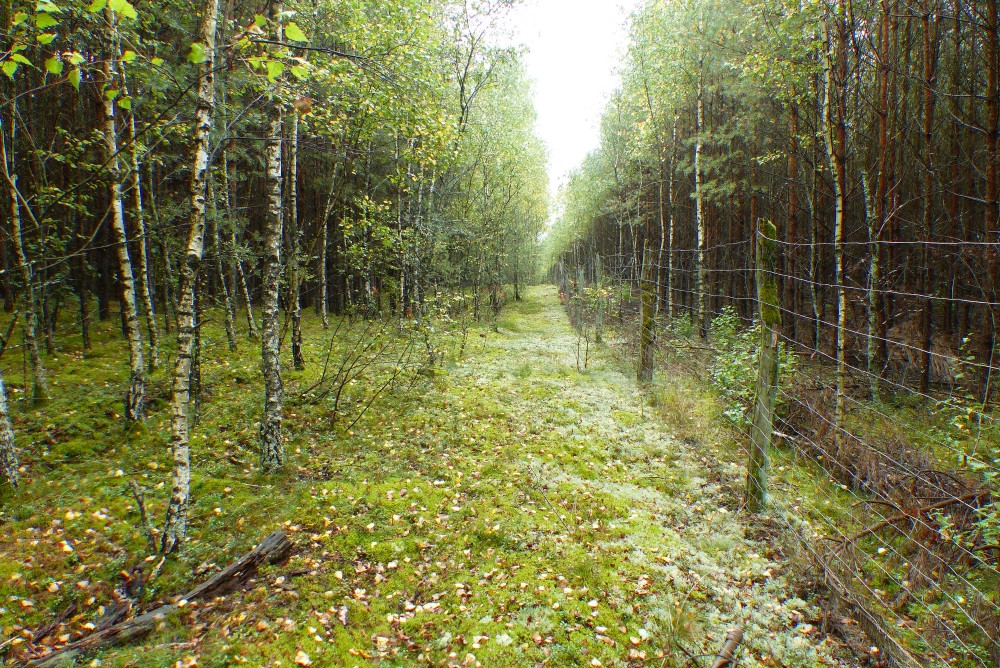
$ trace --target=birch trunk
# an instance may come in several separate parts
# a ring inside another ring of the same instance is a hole
[[[17,488],[19,481],[19,464],[14,434],[9,414],[7,397],[2,375],[0,375],[0,470],[12,487]]]
[[[128,421],[143,421],[145,417],[145,401],[146,373],[141,332],[136,302],[135,282],[128,247],[121,190],[121,183],[115,115],[115,98],[111,93],[118,82],[115,67],[118,57],[116,18],[113,11],[105,9],[110,57],[106,58],[103,67],[105,86],[102,96],[103,120],[103,136],[106,154],[109,161],[108,172],[112,219],[112,230],[117,253],[118,269],[121,282],[121,305],[126,338],[128,343],[130,374],[129,386],[125,396],[125,416]]]
[[[291,232],[291,253],[288,261],[290,277],[290,302],[292,331],[291,336],[291,348],[294,370],[305,370],[305,363],[302,350],[301,309],[301,276],[300,265],[301,243],[301,232],[298,221],[297,174],[298,124],[299,112],[293,109],[291,116],[291,124],[288,161],[289,170],[288,179],[288,222]]]
[[[49,400],[50,388],[37,342],[39,305],[32,267],[26,254],[21,223],[19,202],[21,198],[17,185],[17,178],[8,159],[6,143],[2,126],[0,126],[0,164],[9,191],[10,207],[11,235],[26,294],[25,315],[23,330],[32,376],[32,398],[35,405],[43,404]],[[11,109],[11,157],[13,154],[16,135],[15,114]]]
[[[666,271],[667,275],[666,292],[666,311],[668,320],[673,318],[673,287],[674,283],[673,270],[673,243],[676,212],[675,199],[676,195],[675,190],[677,131],[678,115],[674,114],[671,135],[671,158],[668,173],[668,223],[666,233]]]
[[[229,239],[230,251],[239,289],[242,293],[248,325],[248,338],[257,339],[260,335],[258,327],[256,323],[246,278],[238,252],[236,230],[236,219],[233,208],[229,170],[228,149],[224,147],[222,159],[223,167],[224,193],[227,216],[230,222]]]
[[[185,538],[190,490],[190,452],[188,416],[193,348],[197,324],[195,305],[198,272],[203,254],[206,217],[206,182],[208,169],[209,145],[213,121],[215,88],[214,80],[215,47],[218,12],[218,0],[206,0],[201,21],[199,39],[205,46],[206,61],[199,65],[199,79],[190,192],[191,207],[186,255],[181,272],[178,304],[177,353],[172,383],[171,445],[173,460],[173,484],[163,532],[161,548],[164,554],[177,550]]]
[[[150,289],[147,230],[142,200],[141,176],[136,139],[135,120],[133,115],[129,113],[129,125],[130,137],[133,143],[129,151],[131,164],[130,183],[135,234],[138,241],[138,252],[137,263],[139,288],[138,293],[143,309],[148,333],[149,371],[153,373],[159,366],[158,348],[159,342],[152,297]]]
[[[209,173],[207,187],[209,205],[212,213],[213,229],[212,239],[215,259],[215,268],[219,279],[224,301],[224,320],[228,346],[230,350],[235,352],[238,348],[233,306],[228,283],[226,279],[225,269],[222,257],[222,248],[219,229],[219,219],[214,188],[214,180]]]
[[[702,187],[703,177],[701,164],[702,142],[702,134],[704,126],[704,106],[703,59],[700,58],[697,87],[696,116],[696,136],[694,160],[695,186],[695,209],[697,232],[696,277],[697,283],[696,290],[698,297],[698,312],[697,316],[699,332],[702,339],[707,338],[708,330],[708,282],[705,261],[707,234],[704,212],[704,200]]]
[[[824,24],[826,48],[824,62],[825,85],[823,111],[824,137],[833,180],[835,200],[834,247],[835,273],[835,284],[837,293],[836,362],[836,402],[834,426],[836,447],[839,454],[843,443],[843,423],[847,377],[845,351],[846,309],[846,292],[844,286],[844,228],[846,179],[845,160],[846,134],[843,90],[834,100],[834,84],[843,85],[846,77],[846,41],[845,28],[842,24],[844,15],[843,0],[839,0],[839,9],[836,43],[832,41],[828,25]],[[836,48],[835,56],[830,52]]]
[[[282,436],[282,418],[283,388],[279,365],[280,343],[279,300],[279,284],[281,272],[280,256],[283,232],[281,143],[283,118],[280,101],[275,96],[270,102],[268,111],[269,133],[265,150],[266,155],[268,208],[263,250],[264,266],[262,306],[262,366],[265,388],[265,402],[261,425],[261,441],[260,464],[265,471],[273,470],[281,467],[284,458]],[[272,2],[270,9],[271,19],[276,21],[282,10],[281,2]],[[280,31],[276,40],[280,42]]]

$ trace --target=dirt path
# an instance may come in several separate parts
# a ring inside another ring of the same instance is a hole
[[[261,536],[280,526],[295,540],[299,552],[287,566],[263,574],[253,588],[150,638],[149,645],[124,647],[102,656],[103,666],[172,666],[189,654],[204,666],[254,665],[381,666],[707,666],[721,645],[728,630],[741,624],[746,631],[741,667],[849,665],[832,657],[838,647],[819,634],[817,609],[797,597],[778,545],[753,541],[737,511],[743,474],[736,453],[712,430],[698,427],[710,412],[679,383],[659,387],[660,405],[654,408],[606,347],[592,345],[586,369],[577,369],[577,341],[553,287],[538,287],[504,311],[494,329],[472,327],[463,354],[457,359],[459,332],[439,333],[453,343],[432,380],[424,376],[408,391],[402,387],[351,429],[332,430],[323,404],[295,407],[294,465],[282,480],[247,476],[228,484],[255,491],[218,522],[239,527],[246,516],[258,521],[243,532]],[[680,440],[666,425],[687,423]],[[215,548],[203,553],[218,560]]]
[[[795,596],[776,547],[746,539],[747,525],[736,514],[744,470],[735,463],[716,460],[719,445],[677,440],[653,413],[633,379],[603,346],[591,346],[587,368],[578,372],[577,340],[553,286],[530,289],[522,303],[515,305],[499,320],[498,331],[473,344],[474,359],[454,371],[462,387],[477,386],[495,396],[528,437],[504,458],[523,492],[530,510],[527,532],[546,535],[551,542],[543,545],[551,569],[565,568],[565,554],[585,554],[580,565],[601,574],[585,596],[609,613],[596,615],[616,644],[598,641],[623,660],[648,660],[663,654],[681,666],[690,654],[715,653],[729,628],[739,624],[746,629],[743,666],[764,665],[808,666],[838,663],[812,623],[818,612]]]

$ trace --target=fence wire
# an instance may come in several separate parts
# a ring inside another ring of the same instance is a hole
[[[1000,410],[995,389],[1000,368],[996,355],[984,356],[981,339],[998,304],[988,288],[925,294],[890,279],[876,285],[842,284],[806,261],[794,271],[765,267],[759,270],[779,283],[781,324],[777,331],[781,356],[774,441],[769,470],[769,505],[766,511],[802,549],[845,614],[855,619],[870,640],[872,657],[890,666],[1000,666]],[[658,372],[680,356],[702,355],[711,373],[738,355],[755,359],[760,347],[753,336],[733,337],[733,325],[744,332],[759,325],[754,239],[704,248],[608,254],[578,251],[564,255],[548,276],[560,289],[574,325],[586,334],[605,328],[604,338],[638,368],[644,267],[654,294]],[[743,393],[719,387],[732,427],[749,433],[748,416],[756,399],[756,365],[744,365]],[[933,243],[935,253],[952,254],[961,261],[992,250],[989,243],[951,241]],[[837,309],[841,292],[847,307],[842,319]],[[816,246],[796,244],[801,251],[816,252]],[[779,252],[789,252],[792,244],[778,242]],[[873,304],[887,304],[878,319]],[[894,248],[925,243],[891,242]],[[684,339],[705,337],[699,346]]]

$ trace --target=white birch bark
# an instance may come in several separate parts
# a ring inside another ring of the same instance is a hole
[[[248,338],[253,339],[259,338],[260,333],[253,312],[253,307],[245,275],[238,251],[235,217],[233,209],[232,195],[230,188],[228,149],[223,148],[222,160],[223,168],[223,184],[226,212],[230,222],[229,239],[230,251],[236,272],[236,280],[238,284],[234,289],[239,289],[244,300],[245,311],[248,324]]]
[[[178,303],[177,354],[172,383],[171,445],[173,460],[173,486],[166,516],[161,548],[165,554],[177,550],[185,538],[190,490],[190,455],[188,409],[190,401],[191,368],[196,326],[195,292],[197,285],[197,276],[203,253],[206,218],[206,187],[210,136],[213,122],[215,89],[214,82],[215,43],[218,12],[218,0],[206,0],[199,33],[200,40],[205,47],[206,61],[199,65],[198,98],[194,131],[192,175],[190,185],[191,210],[189,217],[189,231],[185,259],[181,271]]]
[[[826,42],[824,62],[824,89],[823,112],[824,138],[834,185],[835,205],[834,244],[835,278],[838,306],[836,349],[837,372],[836,377],[836,401],[834,427],[836,448],[839,454],[842,443],[842,430],[844,411],[846,375],[845,343],[846,317],[846,292],[844,288],[844,251],[843,247],[845,206],[844,161],[845,134],[842,125],[844,120],[838,110],[835,120],[833,93],[834,67],[840,68],[841,50],[846,47],[838,42],[838,63],[833,63],[831,51],[834,47],[828,26],[824,23]],[[842,35],[838,35],[838,40],[843,39]]]
[[[102,96],[103,120],[103,137],[109,164],[108,168],[112,218],[112,228],[116,249],[121,286],[121,307],[123,311],[126,337],[129,350],[130,379],[125,398],[125,417],[129,420],[142,422],[145,418],[145,401],[146,373],[141,332],[138,316],[134,276],[128,248],[121,189],[121,183],[115,115],[115,97],[110,93],[118,82],[115,67],[118,57],[116,18],[113,11],[106,9],[108,46],[112,57],[106,58],[103,67],[105,86]]]
[[[275,94],[270,103],[268,113],[269,133],[265,148],[268,204],[263,253],[264,267],[262,305],[262,367],[265,389],[265,402],[261,425],[261,440],[260,463],[265,472],[280,468],[284,459],[282,430],[283,390],[279,360],[280,351],[279,286],[281,271],[280,256],[283,232],[281,143],[283,124],[283,116],[280,102]],[[282,10],[282,2],[272,2],[270,9],[271,19],[276,21]],[[278,30],[274,40],[280,42],[281,34]]]
[[[292,246],[289,260],[290,280],[291,338],[291,347],[293,366],[296,370],[304,370],[305,364],[302,348],[301,311],[301,274],[300,265],[301,243],[301,230],[298,223],[297,172],[298,124],[298,111],[293,109],[291,116],[291,124],[288,161],[288,221],[291,231]]]
[[[9,189],[11,235],[24,286],[26,301],[24,305],[25,317],[23,330],[32,374],[32,393],[33,403],[37,405],[45,403],[49,399],[50,389],[45,368],[41,358],[37,340],[39,304],[32,267],[25,250],[21,223],[19,203],[21,196],[17,186],[17,178],[8,159],[7,148],[2,126],[2,117],[0,117],[0,166],[2,166],[4,179]],[[14,114],[11,113],[11,146],[12,156],[15,137]]]
[[[148,333],[149,371],[155,371],[159,366],[158,348],[159,344],[158,330],[155,321],[153,299],[150,291],[147,229],[143,207],[140,170],[137,147],[133,144],[130,154],[131,160],[131,184],[135,229],[138,240],[138,278],[139,288],[138,295],[142,303]],[[131,113],[129,117],[130,136],[135,141],[135,120]]]
[[[19,463],[16,449],[15,438],[9,414],[7,397],[2,375],[0,375],[0,470],[12,487],[17,488],[19,481]]]
[[[225,269],[222,257],[222,250],[219,227],[219,218],[214,185],[214,179],[210,173],[207,178],[207,187],[208,199],[213,223],[212,238],[216,270],[223,296],[225,330],[229,349],[235,352],[238,348],[234,314],[235,310],[232,301],[229,286],[226,280]]]
[[[699,67],[697,88],[696,117],[696,136],[694,160],[696,220],[697,230],[697,252],[696,257],[697,267],[696,272],[697,280],[699,332],[702,338],[706,338],[708,329],[708,287],[707,270],[705,261],[707,234],[704,212],[704,199],[702,186],[703,178],[701,162],[702,145],[702,134],[704,127],[704,105],[703,60],[699,59]]]

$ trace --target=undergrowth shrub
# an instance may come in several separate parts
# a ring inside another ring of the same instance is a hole
[[[758,358],[761,336],[761,323],[757,319],[747,328],[731,306],[724,306],[720,315],[711,321],[710,332],[716,351],[710,366],[711,384],[720,392],[726,403],[723,413],[730,422],[742,429],[748,428],[753,404],[756,398],[756,387],[758,372]],[[779,389],[788,389],[789,380],[795,371],[796,359],[782,341],[778,348],[779,364]],[[776,414],[781,414],[786,407],[783,392],[778,392],[775,408]]]

